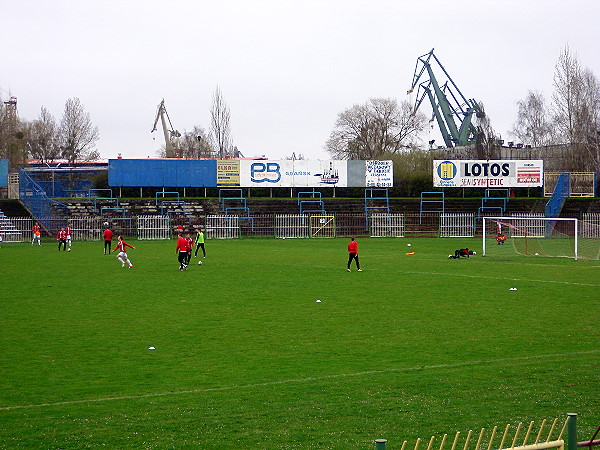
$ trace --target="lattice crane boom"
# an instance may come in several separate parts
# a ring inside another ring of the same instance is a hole
[[[168,158],[172,158],[176,156],[175,146],[173,142],[175,139],[180,137],[182,135],[176,130],[174,130],[166,109],[165,105],[164,98],[158,106],[153,128],[151,132],[157,131],[157,125],[160,118],[164,137],[165,141],[166,157]],[[169,125],[167,128],[167,120]]]
[[[408,93],[413,92],[418,85],[415,105],[412,111],[416,112],[426,97],[430,100],[434,115],[445,143],[447,147],[464,146],[474,143],[478,134],[477,128],[472,121],[474,113],[478,117],[484,114],[478,103],[473,99],[467,99],[462,93],[434,53],[434,48],[426,54],[419,57],[414,72],[412,85]],[[432,69],[434,64],[441,70],[447,79],[441,86]],[[422,82],[422,78],[428,78]]]

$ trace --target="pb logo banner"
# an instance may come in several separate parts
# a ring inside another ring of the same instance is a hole
[[[281,179],[281,167],[279,163],[273,162],[253,162],[250,167],[250,182],[260,184],[262,183],[269,184],[274,184],[278,183]]]
[[[339,161],[329,160],[325,161],[295,160],[261,161],[251,160],[241,160],[240,165],[240,180],[241,186],[256,187],[321,187],[330,186],[347,187],[347,161]]]

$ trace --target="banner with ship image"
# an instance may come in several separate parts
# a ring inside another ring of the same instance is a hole
[[[242,186],[257,187],[321,187],[338,186],[343,187],[347,186],[347,178],[346,161],[292,160],[283,160],[273,161],[265,160],[263,161],[241,161],[240,174],[240,182]]]
[[[366,186],[381,187],[387,187],[392,186],[393,168],[391,161],[357,161],[335,160],[283,160],[273,161],[265,160],[257,161],[241,160],[240,165],[240,185],[244,187],[362,187]],[[349,164],[353,170],[348,170]],[[356,170],[358,166],[360,170]]]

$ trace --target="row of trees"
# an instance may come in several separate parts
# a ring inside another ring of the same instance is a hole
[[[554,90],[549,105],[542,92],[536,91],[529,91],[525,99],[518,102],[518,116],[512,131],[513,135],[523,142],[527,142],[536,147],[558,145],[565,145],[569,147],[568,157],[565,169],[578,170],[600,170],[600,84],[598,79],[590,69],[582,67],[576,56],[567,46],[560,55],[555,70],[553,82]]]
[[[413,113],[412,106],[407,102],[398,103],[396,100],[383,98],[373,98],[361,105],[355,105],[339,114],[334,128],[326,144],[327,151],[335,158],[344,159],[380,159],[416,147],[419,134],[424,130],[427,120],[422,113]]]
[[[42,106],[39,117],[32,121],[28,121],[19,119],[16,112],[16,99],[12,97],[0,104],[0,157],[8,159],[12,170],[28,158],[39,159],[43,164],[56,159],[66,159],[71,163],[77,160],[86,159],[93,159],[99,156],[95,149],[95,145],[99,138],[99,130],[92,123],[89,113],[85,109],[78,98],[71,98],[66,101],[62,118],[58,122],[46,108]]]
[[[555,68],[552,104],[547,107],[543,94],[536,91],[530,91],[525,99],[517,102],[517,119],[510,133],[517,140],[536,148],[558,146],[567,147],[566,156],[561,163],[563,170],[581,170],[600,171],[600,84],[592,70],[583,67],[567,46],[561,53]],[[429,173],[431,164],[424,164],[432,155],[420,157],[418,153],[424,150],[422,135],[428,125],[428,118],[423,114],[415,111],[410,103],[387,98],[372,98],[363,104],[357,104],[339,113],[334,127],[324,147],[334,159],[395,159],[399,164],[411,166],[416,159]],[[210,133],[206,133],[202,127],[196,126],[189,132],[184,132],[179,144],[179,156],[190,158],[211,156],[220,157],[236,157],[241,155],[231,141],[230,112],[218,86],[213,94]],[[487,114],[476,120],[479,133],[471,155],[480,158],[495,158],[501,145]]]
[[[562,165],[564,170],[583,170],[600,171],[600,82],[592,71],[582,66],[567,46],[561,53],[555,67],[553,101],[548,105],[543,94],[537,91],[530,91],[525,99],[517,102],[518,112],[511,134],[519,141],[537,147],[561,146],[568,149],[566,158]],[[387,98],[371,98],[366,103],[354,105],[340,113],[325,147],[332,157],[342,159],[396,159],[407,152],[422,151],[424,146],[421,137],[428,123],[426,115],[414,111],[411,104]],[[6,101],[0,103],[0,157],[9,158],[12,167],[31,157],[47,162],[61,157],[70,161],[99,157],[95,147],[99,133],[78,98],[67,99],[61,120],[57,122],[47,109],[42,107],[39,117],[31,122],[18,120],[16,113],[16,102]],[[221,158],[242,156],[233,143],[230,120],[230,111],[218,85],[212,99],[210,132],[197,125],[181,134],[176,144],[176,155],[185,158],[217,157]],[[496,135],[486,115],[486,121],[478,125],[481,131],[475,150],[478,157],[492,158],[499,145]],[[164,148],[158,155],[165,156]]]
[[[31,121],[20,119],[17,114],[16,98],[10,97],[0,103],[0,158],[8,158],[12,170],[30,158],[37,159],[42,163],[49,163],[57,159],[65,159],[70,163],[81,160],[89,160],[98,158],[99,154],[95,147],[99,137],[99,128],[93,125],[90,116],[78,98],[71,98],[66,101],[62,117],[58,122],[46,107],[42,106],[38,118]],[[217,157],[222,158],[241,155],[232,143],[229,108],[223,99],[221,91],[218,86],[214,92],[211,113],[211,129],[209,134],[200,126],[194,126],[191,131],[184,131],[175,143],[178,157],[189,158]],[[159,152],[159,156],[165,156],[165,147]]]
[[[561,53],[555,68],[552,105],[547,107],[543,94],[531,90],[525,100],[517,102],[517,119],[510,134],[517,140],[535,147],[566,146],[568,150],[562,164],[564,170],[600,170],[600,85],[592,70],[582,67],[577,58],[567,47]],[[339,113],[334,127],[325,145],[327,151],[335,159],[395,159],[399,163],[410,165],[416,159],[422,162],[432,157],[419,158],[415,152],[423,151],[422,135],[428,125],[428,118],[423,114],[415,111],[410,103],[387,98],[372,98],[363,104],[357,104]],[[195,126],[191,132],[184,132],[179,144],[179,154],[183,157],[204,157],[212,155],[218,157],[241,156],[232,142],[230,124],[230,112],[218,86],[213,94],[210,133],[206,133],[202,127]],[[494,158],[501,144],[487,115],[477,120],[479,134],[472,154],[479,158]]]
[[[525,100],[517,102],[518,110],[517,119],[510,134],[521,142],[537,147],[563,146],[567,148],[566,156],[561,164],[563,170],[600,171],[600,85],[596,76],[590,69],[583,68],[574,54],[567,47],[561,53],[555,68],[552,104],[548,107],[542,93],[531,90]],[[335,158],[348,159],[396,159],[405,153],[424,149],[420,137],[425,128],[427,120],[425,116],[413,110],[412,106],[405,102],[398,104],[395,100],[383,98],[373,98],[362,104],[353,106],[341,112],[325,146],[326,150]],[[493,158],[501,144],[487,116],[477,121],[479,133],[473,154],[480,158]]]

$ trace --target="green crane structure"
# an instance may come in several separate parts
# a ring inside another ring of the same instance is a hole
[[[412,85],[408,93],[412,93],[418,84],[417,95],[413,112],[417,111],[426,96],[428,97],[433,109],[433,114],[438,124],[446,146],[450,147],[474,145],[481,131],[472,123],[474,113],[478,117],[484,117],[485,113],[478,103],[473,99],[467,100],[442,65],[432,50],[417,59]],[[432,64],[437,64],[447,78],[441,87],[433,72]],[[420,82],[421,78],[429,78]]]
[[[165,141],[166,158],[172,158],[176,157],[176,148],[177,140],[181,135],[180,131],[174,130],[166,109],[164,100],[164,98],[158,106],[158,107],[154,124],[151,132],[157,131],[157,125],[160,118],[161,122]],[[170,128],[167,127],[166,119],[168,121]]]

